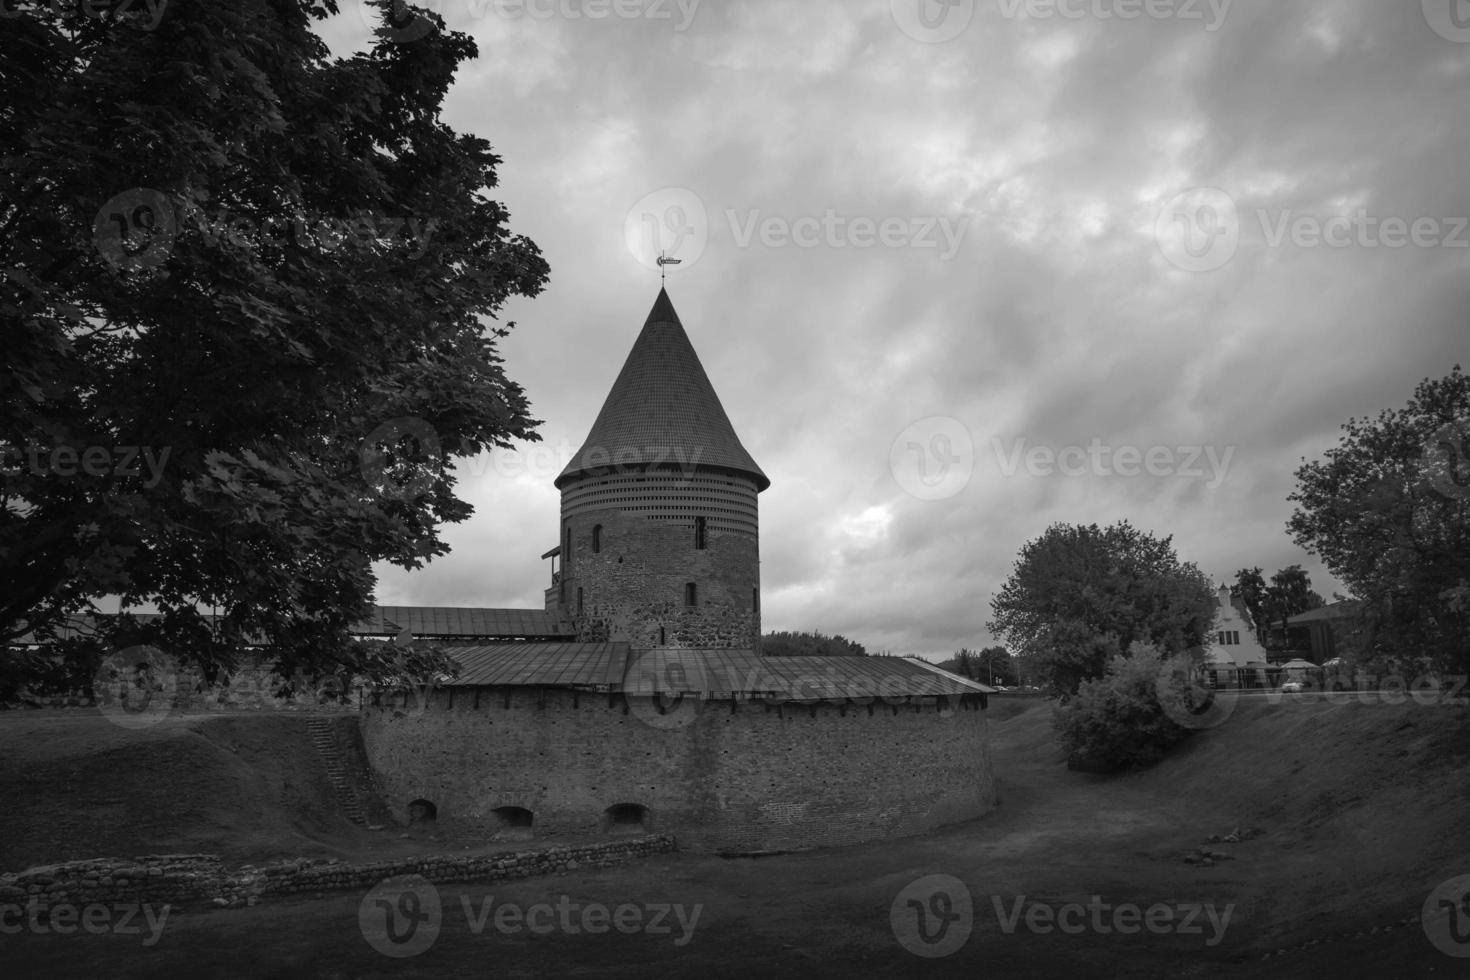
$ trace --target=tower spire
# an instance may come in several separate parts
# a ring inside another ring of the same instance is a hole
[[[647,319],[583,445],[554,482],[561,489],[587,471],[603,473],[615,460],[620,469],[669,464],[737,472],[751,478],[762,492],[771,483],[743,447],[685,331],[665,289],[661,288]]]

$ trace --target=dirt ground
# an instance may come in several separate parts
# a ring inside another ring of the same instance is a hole
[[[0,935],[5,976],[249,977],[694,976],[1237,977],[1470,977],[1470,962],[1436,950],[1417,923],[1403,924],[1441,881],[1470,873],[1470,714],[1463,708],[1320,702],[1307,699],[1241,704],[1226,724],[1197,736],[1152,771],[1113,778],[1070,773],[1051,739],[1048,704],[992,700],[992,750],[1002,804],[992,815],[917,839],[754,859],[674,854],[619,868],[494,884],[441,886],[437,938],[418,955],[390,958],[369,945],[358,917],[372,898],[357,891],[239,910],[176,912],[150,947],[141,935]],[[3,842],[6,856],[65,856],[221,849],[212,836],[234,831],[239,860],[309,852],[364,858],[391,848],[436,846],[353,830],[331,814],[302,757],[299,770],[271,776],[256,752],[294,753],[262,718],[192,720],[142,737],[34,714],[0,718],[0,793],[21,831]],[[893,925],[907,914],[899,893],[929,875],[952,875],[972,896],[972,915],[953,924],[958,949],[936,959],[918,956],[902,945]],[[1018,910],[1072,905],[1232,909],[1223,932],[1200,918],[1190,929],[1125,934],[1104,916],[1074,933],[1005,922]],[[659,906],[674,908],[663,927],[589,934],[598,921],[553,916],[571,906],[636,906],[649,926]],[[1241,843],[1208,845],[1232,856],[1210,868],[1182,863],[1183,854],[1236,827],[1260,827],[1264,835]],[[500,927],[484,915],[489,908],[550,906],[538,932],[512,917]],[[176,800],[176,808],[132,826],[126,811],[149,800]],[[192,744],[198,753],[160,772],[163,745]],[[155,846],[99,850],[98,840],[137,843],[148,836]],[[96,827],[95,806],[129,828]],[[74,811],[59,830],[44,823],[70,806]],[[33,773],[50,780],[27,791],[24,777]],[[107,788],[85,785],[105,775]],[[214,775],[197,769],[212,758]]]

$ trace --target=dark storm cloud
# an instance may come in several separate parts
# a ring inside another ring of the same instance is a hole
[[[1469,212],[1470,46],[1436,34],[1416,3],[1235,1],[1215,28],[1180,19],[1006,18],[1012,4],[981,0],[968,27],[950,42],[926,45],[900,31],[887,3],[699,3],[684,29],[643,19],[503,18],[482,2],[447,6],[450,24],[477,36],[482,60],[455,85],[446,122],[489,138],[505,159],[497,193],[513,210],[512,226],[543,246],[554,274],[546,295],[508,310],[521,326],[503,345],[511,375],[527,388],[549,450],[570,454],[584,437],[658,290],[657,273],[635,258],[625,237],[631,208],[668,188],[686,188],[702,207],[703,252],[670,273],[669,291],[739,434],[773,482],[761,500],[766,628],[835,631],[882,649],[936,656],[983,643],[989,602],[1019,548],[1052,522],[1130,521],[1173,539],[1182,556],[1220,577],[1244,565],[1306,564],[1324,594],[1336,584],[1284,535],[1293,470],[1335,443],[1342,422],[1405,402],[1419,378],[1444,375],[1464,355],[1470,247],[1354,241],[1342,248],[1293,237],[1293,221],[1324,226],[1339,217],[1435,221],[1442,238]],[[448,534],[456,553],[413,575],[383,570],[382,602],[539,606],[550,572],[535,557],[555,543],[558,509],[550,455],[541,467],[469,466],[464,488],[478,515]],[[1219,188],[1239,216],[1238,242],[1218,268],[1186,272],[1155,233],[1174,195],[1198,187]],[[968,481],[940,500],[916,497],[893,467],[894,442],[917,422],[950,418],[950,430],[923,429],[914,462],[938,433],[965,432],[974,450]],[[1060,454],[1096,443],[1109,450],[1213,451],[1224,470],[1132,476],[1113,457],[1073,474],[1015,464],[1018,446]],[[336,51],[364,44],[366,31],[354,13],[330,26]],[[889,222],[890,244],[865,244],[860,221]],[[950,255],[938,227],[958,233]]]

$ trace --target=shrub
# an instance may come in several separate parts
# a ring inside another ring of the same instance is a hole
[[[1168,717],[1156,691],[1161,667],[1160,651],[1148,644],[1133,644],[1129,656],[1112,657],[1102,678],[1082,682],[1076,696],[1056,710],[1052,720],[1055,732],[1069,755],[1070,767],[1104,772],[1153,765],[1190,733]]]

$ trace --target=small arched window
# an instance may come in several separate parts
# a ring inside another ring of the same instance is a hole
[[[684,593],[685,605],[689,607],[697,606],[697,587],[695,582],[690,582],[685,585]]]
[[[592,552],[595,554],[600,553],[602,546],[602,525],[594,525],[592,532]]]
[[[565,529],[564,534],[563,559],[563,567],[565,567],[572,557],[572,533],[569,524]]]
[[[702,516],[695,517],[695,548],[698,550],[704,550],[707,545],[707,519]]]
[[[584,591],[582,587],[578,587],[577,594],[577,609],[578,613],[582,613],[584,610]]]
[[[752,589],[752,611],[759,613],[759,592],[758,587]]]

